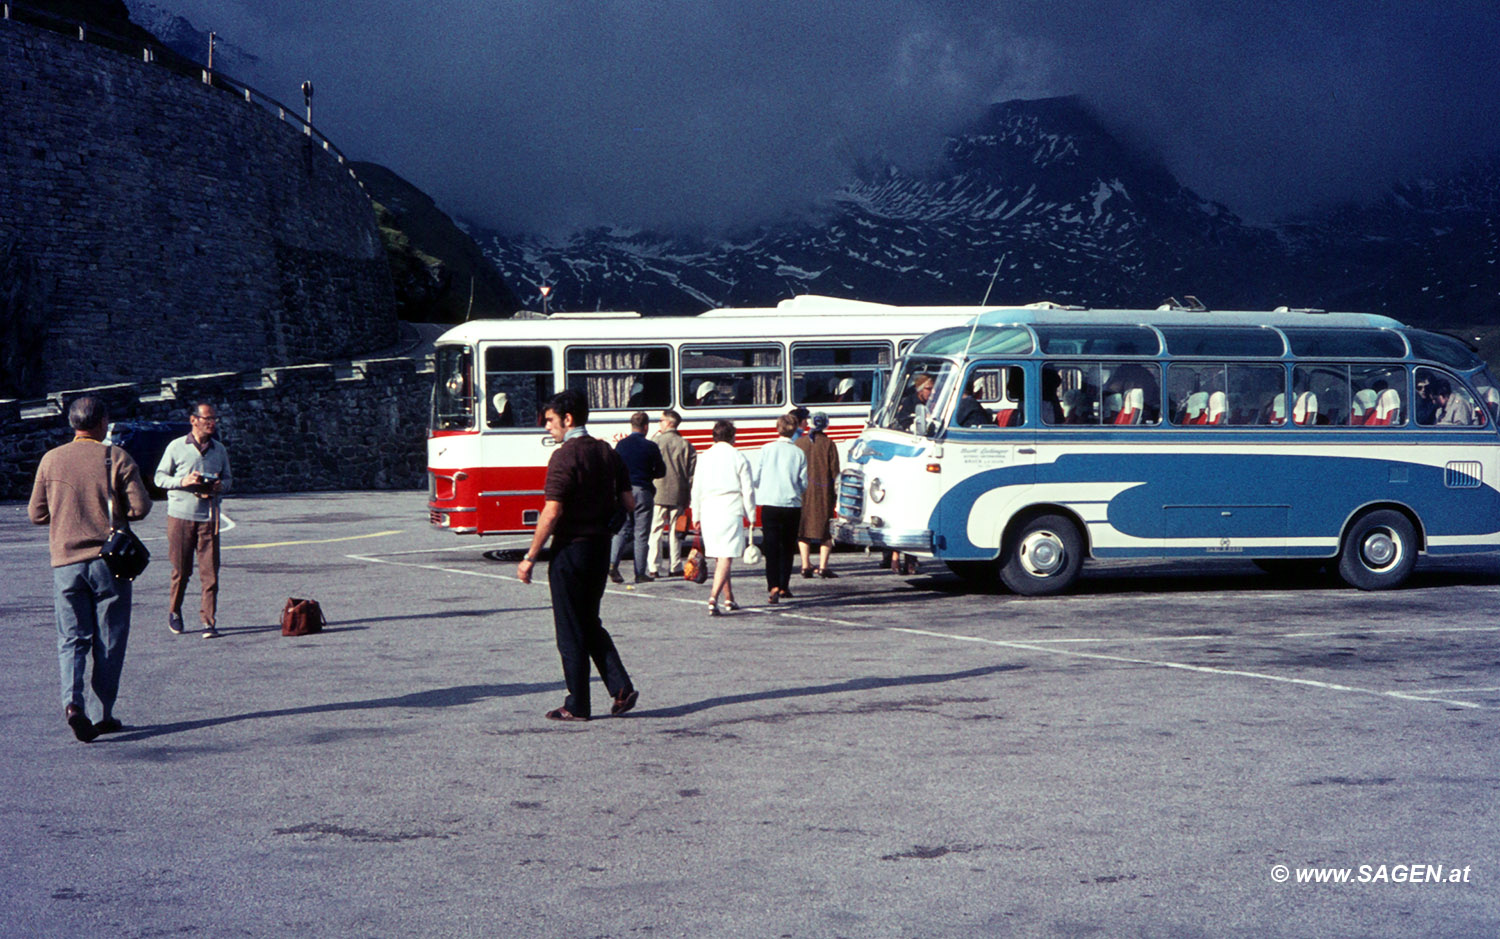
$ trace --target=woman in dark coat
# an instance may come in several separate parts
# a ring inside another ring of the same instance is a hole
[[[803,495],[801,522],[798,535],[802,577],[807,578],[815,576],[829,578],[837,576],[829,567],[833,543],[829,525],[836,511],[838,478],[841,471],[837,448],[826,432],[829,421],[827,414],[820,411],[812,414],[812,430],[795,441],[807,456],[808,486]],[[815,570],[810,563],[810,548],[813,543],[819,544],[819,565]]]

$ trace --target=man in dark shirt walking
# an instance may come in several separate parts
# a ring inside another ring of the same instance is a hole
[[[583,394],[567,389],[552,398],[545,410],[546,430],[560,445],[549,460],[544,488],[545,500],[532,543],[516,572],[522,583],[530,584],[535,560],[550,536],[553,546],[548,576],[558,645],[568,694],[562,707],[545,713],[550,720],[587,721],[591,715],[589,680],[591,661],[597,665],[612,700],[611,714],[624,714],[634,706],[639,697],[599,616],[608,567],[610,519],[620,507],[629,512],[635,508],[628,473],[614,449],[586,434],[588,406]]]
[[[654,479],[665,475],[666,469],[660,448],[645,436],[650,419],[645,411],[637,411],[630,418],[632,433],[619,442],[614,449],[627,468],[635,509],[626,514],[624,524],[613,537],[610,552],[609,579],[616,583],[624,582],[618,568],[624,545],[633,538],[635,584],[646,583],[656,578],[655,571],[648,570],[649,534],[651,529],[655,494]]]

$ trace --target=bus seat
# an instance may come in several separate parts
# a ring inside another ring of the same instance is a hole
[[[1318,403],[1317,396],[1311,392],[1303,392],[1297,398],[1293,411],[1293,422],[1298,425],[1315,425],[1318,421]]]
[[[1005,407],[996,411],[995,418],[995,422],[997,426],[1004,427],[1014,426],[1018,416],[1018,410],[1014,407]]]
[[[1380,393],[1377,403],[1368,414],[1364,423],[1370,426],[1383,426],[1400,423],[1400,395],[1395,389],[1389,388]]]
[[[1225,422],[1227,415],[1227,395],[1221,391],[1215,391],[1209,397],[1206,418],[1204,423],[1210,425],[1221,425]]]
[[[1183,412],[1181,424],[1195,425],[1204,423],[1207,419],[1208,401],[1208,392],[1196,392],[1188,396]]]
[[[1286,421],[1286,401],[1284,393],[1279,393],[1274,396],[1271,402],[1267,418],[1267,423],[1273,425],[1283,425]]]
[[[1366,388],[1355,393],[1351,407],[1351,424],[1360,424],[1371,423],[1377,406],[1378,393],[1373,389]]]
[[[1144,391],[1139,388],[1132,388],[1127,390],[1121,395],[1122,403],[1114,419],[1114,425],[1133,425],[1141,423],[1144,409]]]

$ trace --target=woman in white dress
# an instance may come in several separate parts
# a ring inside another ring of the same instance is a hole
[[[733,422],[719,419],[713,427],[713,445],[698,456],[691,489],[691,510],[695,525],[702,535],[704,555],[716,558],[712,592],[708,607],[710,616],[719,616],[718,598],[722,592],[727,610],[736,610],[730,577],[732,560],[742,554],[747,544],[745,523],[754,519],[755,511],[753,474],[747,460],[733,445],[736,431]]]

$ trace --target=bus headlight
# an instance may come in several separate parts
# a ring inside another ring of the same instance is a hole
[[[880,479],[878,478],[872,478],[869,484],[869,495],[872,502],[877,503],[882,502],[886,494]]]

